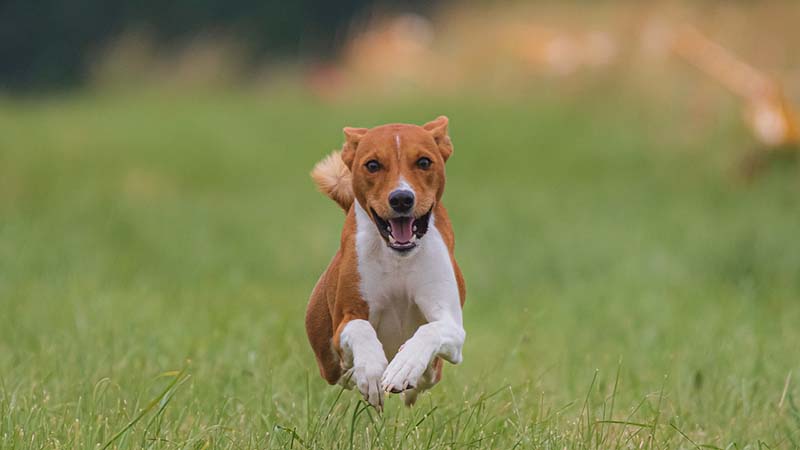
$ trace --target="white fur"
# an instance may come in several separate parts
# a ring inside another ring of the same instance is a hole
[[[343,353],[345,367],[350,368],[343,376],[341,380],[342,384],[347,387],[356,386],[370,404],[380,409],[383,403],[383,397],[380,383],[382,375],[387,365],[387,360],[384,351],[377,338],[374,328],[366,320],[352,320],[347,323],[340,334],[340,342]]]
[[[355,208],[357,227],[356,246],[362,295],[369,306],[369,322],[375,331],[375,336],[363,336],[368,340],[378,340],[386,355],[391,359],[382,376],[382,388],[387,391],[400,390],[413,387],[418,391],[432,386],[431,362],[436,355],[456,365],[462,360],[461,351],[465,336],[463,328],[459,293],[454,271],[447,248],[431,216],[427,234],[417,242],[417,247],[404,255],[388,248],[371,219],[356,200]],[[354,348],[355,355],[360,348]]]
[[[401,176],[395,189],[396,190],[406,190],[412,192],[416,197],[416,194],[413,188],[407,181],[404,177]]]

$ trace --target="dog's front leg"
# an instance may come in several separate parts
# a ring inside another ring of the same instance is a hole
[[[359,319],[346,321],[340,328],[339,343],[342,353],[344,366],[347,370],[343,377],[344,386],[355,385],[369,403],[380,411],[383,406],[383,393],[380,386],[381,377],[387,365],[387,360],[382,345],[379,341],[375,330],[367,320]]]
[[[401,346],[400,350],[388,366],[383,375],[381,385],[385,392],[398,392],[417,387],[422,376],[434,358],[438,356],[451,363],[456,364],[460,363],[462,359],[462,349],[465,338],[465,333],[462,323],[462,315],[458,295],[449,295],[443,298],[434,298],[430,297],[419,299],[417,304],[424,316],[429,322],[419,327],[413,336]]]

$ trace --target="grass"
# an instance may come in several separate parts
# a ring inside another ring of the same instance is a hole
[[[790,448],[800,446],[800,239],[800,199],[795,168],[777,168],[750,186],[731,177],[731,162],[751,144],[733,109],[724,105],[707,118],[688,118],[680,97],[660,106],[609,87],[573,95],[530,93],[513,100],[414,97],[387,102],[356,100],[337,105],[322,104],[300,93],[217,92],[192,95],[156,93],[102,95],[85,93],[40,100],[2,100],[0,114],[0,449],[259,448],[386,449],[459,448]],[[447,203],[456,226],[457,256],[469,284],[465,315],[468,336],[462,366],[446,366],[444,381],[409,410],[393,395],[380,417],[350,392],[327,386],[319,377],[304,334],[302,318],[307,296],[338,244],[342,216],[333,203],[315,192],[307,174],[313,163],[340,143],[342,125],[369,126],[389,121],[423,122],[443,113],[449,115],[456,151],[448,166]]]

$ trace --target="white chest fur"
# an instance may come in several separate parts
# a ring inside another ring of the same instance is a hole
[[[440,302],[446,303],[448,308],[457,307],[457,318],[460,326],[460,308],[457,283],[448,250],[431,216],[427,234],[418,241],[418,247],[407,254],[399,254],[387,247],[366,211],[356,201],[355,210],[357,226],[356,245],[359,272],[361,279],[361,293],[369,308],[369,322],[375,329],[387,358],[391,360],[401,347],[417,330],[420,326],[428,322],[425,312],[441,308]]]

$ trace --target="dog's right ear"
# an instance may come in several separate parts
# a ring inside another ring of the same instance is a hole
[[[366,134],[368,130],[367,128],[359,128],[345,127],[343,131],[346,139],[341,153],[341,157],[346,166],[351,170],[356,150],[360,140]]]

